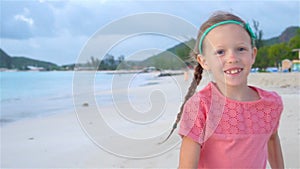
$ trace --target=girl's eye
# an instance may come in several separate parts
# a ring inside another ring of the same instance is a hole
[[[242,47],[238,48],[238,52],[239,50],[241,52],[246,50],[246,48]]]
[[[218,55],[224,55],[225,53],[225,51],[223,50],[217,50],[216,53]]]

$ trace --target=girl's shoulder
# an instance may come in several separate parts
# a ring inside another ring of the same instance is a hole
[[[260,97],[262,101],[267,101],[271,102],[282,103],[282,101],[281,97],[277,92],[273,91],[266,90],[258,87],[252,86],[248,86],[250,87],[255,90],[256,90]]]
[[[210,83],[208,84],[203,88],[199,91],[195,93],[192,97],[187,100],[186,104],[189,105],[197,105],[197,106],[205,104],[203,105],[205,105],[209,104],[211,100],[212,94],[212,84]]]
[[[200,100],[200,98],[203,98],[210,97],[212,93],[212,85],[213,84],[209,83],[200,90],[195,93],[189,100]]]

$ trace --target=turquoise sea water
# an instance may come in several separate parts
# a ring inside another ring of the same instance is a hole
[[[1,83],[0,90],[1,101],[0,122],[2,125],[6,123],[22,119],[42,116],[74,110],[72,89],[73,85],[73,72],[54,72],[0,72]],[[107,91],[111,89],[112,83],[117,84],[117,88],[122,88],[135,87],[145,85],[154,77],[146,74],[133,78],[132,77],[134,76],[125,74],[121,75],[109,74],[101,72],[95,73],[94,84],[94,88],[95,92]],[[101,104],[108,104],[109,98],[101,97]],[[133,79],[128,85],[128,78]],[[122,78],[127,80],[123,81]],[[114,79],[118,80],[113,81]]]

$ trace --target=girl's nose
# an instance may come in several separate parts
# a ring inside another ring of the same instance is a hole
[[[233,52],[235,51],[230,50],[227,54],[227,55],[226,59],[227,63],[237,63],[238,62],[238,58],[237,53]]]

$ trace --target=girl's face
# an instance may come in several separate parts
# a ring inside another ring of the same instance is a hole
[[[204,69],[211,71],[215,79],[217,84],[222,86],[227,85],[228,87],[233,86],[240,86],[247,85],[247,77],[255,60],[257,49],[251,47],[251,39],[249,35],[244,28],[239,25],[233,24],[225,24],[227,25],[222,25],[215,28],[208,33],[204,40],[203,47],[203,55],[199,55],[197,59]]]

